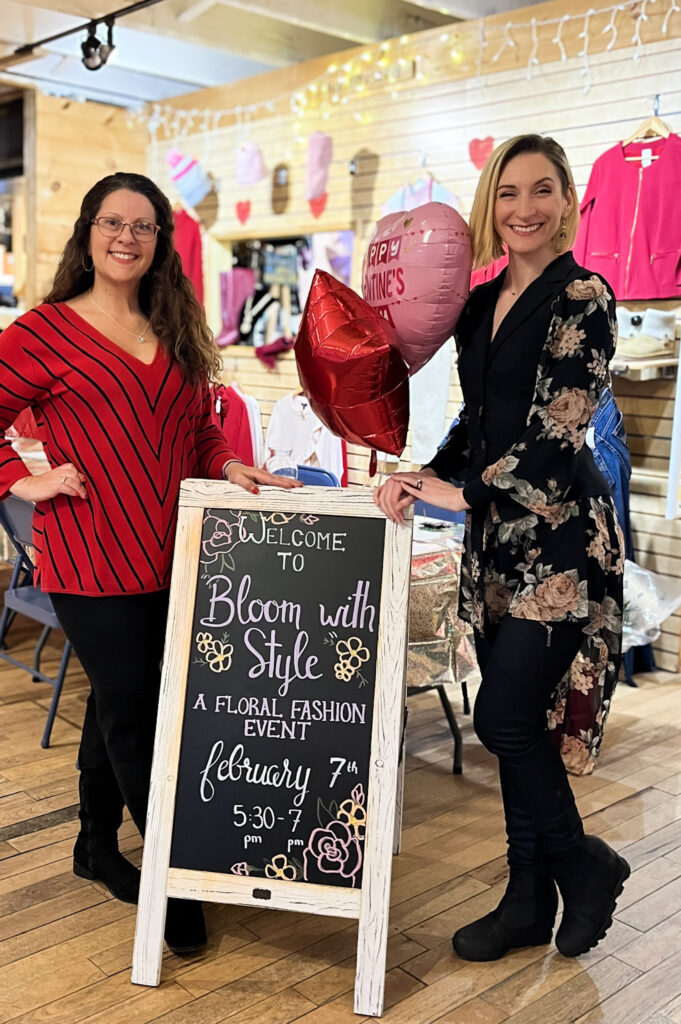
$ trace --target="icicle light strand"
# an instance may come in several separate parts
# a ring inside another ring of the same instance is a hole
[[[260,112],[274,116],[284,103],[299,120],[310,114],[327,121],[336,104],[358,103],[373,89],[385,89],[391,99],[397,100],[406,91],[421,88],[428,80],[427,57],[414,51],[419,40],[403,34],[399,39],[381,42],[339,66],[332,62],[322,74],[295,89],[261,101],[217,110],[187,109],[153,102],[128,112],[129,124],[146,125],[153,146],[163,137],[184,138],[190,134],[220,131],[223,121],[235,122],[241,131],[248,133],[252,119]],[[649,18],[648,12],[653,4],[663,5],[664,0],[627,0],[598,10],[591,8],[584,14],[569,14],[547,19],[532,18],[529,22],[509,22],[492,28],[481,19],[475,66],[477,77],[482,78],[486,51],[492,32],[502,36],[490,61],[496,65],[506,50],[519,47],[513,34],[529,28],[531,41],[527,67],[527,78],[531,80],[535,66],[539,66],[540,32],[545,27],[554,30],[550,43],[558,49],[561,62],[567,61],[568,55],[563,36],[568,22],[582,22],[582,29],[579,35],[582,46],[577,56],[582,58],[581,74],[585,79],[584,93],[588,92],[592,83],[590,58],[592,16],[610,17],[601,34],[609,36],[604,52],[610,52],[617,43],[623,12],[629,12],[635,25],[631,43],[634,48],[633,60],[639,60],[644,50],[642,27]],[[465,47],[458,40],[456,33],[444,32],[438,38],[456,64],[466,65]],[[672,15],[681,13],[681,7],[677,0],[668,0],[661,28],[662,35],[667,36]]]

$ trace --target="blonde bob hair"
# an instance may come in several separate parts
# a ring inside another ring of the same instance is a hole
[[[579,219],[579,210],[573,176],[564,150],[554,139],[534,134],[515,136],[497,147],[484,166],[477,188],[471,212],[469,225],[471,234],[474,268],[483,268],[503,255],[505,251],[500,237],[494,226],[494,210],[497,190],[500,177],[507,164],[515,157],[524,153],[539,153],[548,158],[556,169],[564,197],[571,191],[573,199],[573,205],[564,222],[564,238],[559,231],[552,239],[553,248],[557,254],[570,249],[575,241]]]

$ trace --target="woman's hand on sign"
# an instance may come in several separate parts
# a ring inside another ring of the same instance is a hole
[[[427,470],[420,473],[396,473],[393,477],[407,494],[414,500],[420,499],[428,504],[456,512],[464,511],[470,508],[463,497],[463,488],[442,480],[431,470]]]
[[[255,494],[259,493],[259,484],[273,486],[285,489],[289,489],[303,486],[301,482],[291,478],[272,474],[266,471],[234,461],[227,464],[223,472],[228,482],[235,484],[250,492]]]
[[[12,494],[26,501],[35,503],[52,499],[62,494],[87,500],[86,479],[72,463],[65,463],[46,472],[34,475],[30,474],[16,481],[9,489]]]
[[[374,501],[382,510],[386,516],[394,522],[400,524],[404,523],[404,510],[416,501],[420,496],[419,492],[414,493],[403,486],[403,479],[407,477],[416,483],[419,479],[423,481],[421,487],[425,486],[425,481],[431,476],[437,479],[433,470],[425,469],[419,473],[403,474],[398,473],[392,474],[386,482],[376,487],[374,491]]]

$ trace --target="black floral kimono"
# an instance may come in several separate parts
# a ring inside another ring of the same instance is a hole
[[[440,477],[464,483],[464,496],[471,508],[467,518],[458,613],[483,635],[506,615],[540,621],[546,626],[549,644],[552,622],[583,621],[584,639],[576,659],[554,693],[547,717],[569,770],[579,775],[593,771],[620,663],[624,546],[609,489],[585,443],[587,427],[609,377],[608,366],[616,341],[615,302],[607,282],[577,265],[569,252],[558,257],[520,296],[492,337],[493,314],[504,274],[473,291],[457,325],[458,368],[465,401],[459,420],[430,464]]]

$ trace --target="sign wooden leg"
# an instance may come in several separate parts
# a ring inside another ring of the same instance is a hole
[[[364,869],[358,930],[357,958],[354,1003],[354,1013],[365,1016],[382,1016],[383,1009],[388,928],[391,870],[384,871],[386,863],[390,866],[390,844],[393,835],[394,821],[394,791],[389,796],[392,812],[385,824],[385,833],[388,841],[381,857],[367,859]]]
[[[403,746],[402,753],[402,759],[398,768],[396,794],[395,795],[395,823],[393,841],[393,855],[399,855],[401,848],[401,839],[403,815],[403,806],[405,771],[405,750]]]
[[[143,866],[134,944],[132,974],[131,979],[134,984],[158,987],[160,980],[167,901],[167,873],[159,872],[156,878],[152,877],[152,865],[149,858]]]

